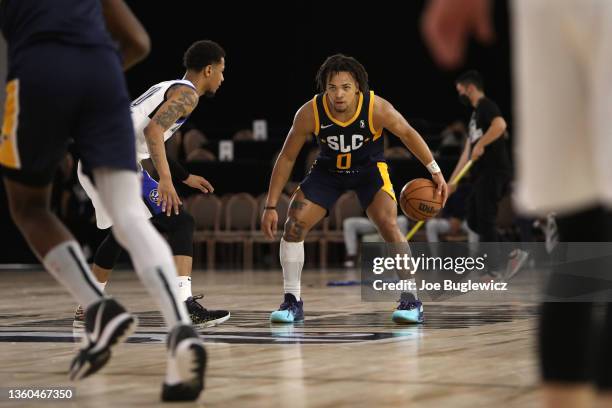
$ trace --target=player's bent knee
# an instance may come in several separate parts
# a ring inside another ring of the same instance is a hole
[[[181,211],[178,215],[178,223],[177,221],[178,228],[186,233],[188,232],[192,234],[195,229],[195,220],[193,216],[189,213],[185,211]]]
[[[381,220],[378,224],[379,229],[383,231],[391,233],[399,229],[396,221],[396,219],[390,218],[389,219],[385,219]]]
[[[298,242],[303,241],[310,228],[305,222],[296,217],[290,216],[285,223],[284,230],[283,239],[288,242]]]
[[[53,213],[46,205],[46,203],[37,201],[31,201],[27,201],[18,203],[13,202],[9,207],[11,217],[15,224],[19,226],[25,226],[31,223],[38,223],[41,217],[52,217]]]
[[[168,243],[172,251],[173,255],[177,256],[178,255],[193,257],[193,234],[195,227],[195,219],[188,213],[184,211],[175,216],[173,230],[168,233]]]
[[[15,223],[23,224],[27,223],[31,219],[46,215],[51,215],[49,197],[46,191],[30,192],[17,187],[10,187],[7,183],[7,191],[9,206],[9,211],[12,218]]]
[[[111,232],[102,242],[98,248],[95,254],[94,259],[94,263],[100,267],[106,269],[113,269],[122,251],[121,247],[114,237],[114,236]]]

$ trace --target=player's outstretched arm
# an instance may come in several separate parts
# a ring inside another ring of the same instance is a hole
[[[268,238],[273,239],[277,228],[278,216],[275,208],[281,193],[288,180],[293,168],[298,155],[309,135],[314,133],[314,115],[312,102],[308,102],[299,109],[295,116],[293,124],[286,138],[285,142],[273,168],[266,201],[266,209],[262,215],[262,220],[261,224],[262,230]]]
[[[149,54],[151,46],[150,39],[145,29],[123,0],[103,0],[102,5],[107,28],[113,38],[118,42],[123,59],[123,67],[126,70],[142,60]]]
[[[172,126],[178,119],[189,115],[197,105],[198,101],[198,95],[191,87],[179,85],[169,89],[167,95],[167,99],[160,107],[144,130],[144,134],[147,144],[150,156],[160,178],[158,189],[162,211],[170,215],[173,209],[177,215],[181,202],[176,192],[172,183],[172,178],[166,154],[164,142],[164,132]]]
[[[387,101],[380,97],[375,96],[374,113],[373,117],[375,129],[385,128],[398,137],[403,143],[420,161],[424,166],[428,167],[434,181],[438,187],[437,191],[442,197],[442,203],[445,204],[448,192],[448,188],[445,179],[437,165],[429,148],[419,133],[413,128],[409,124],[403,116]]]
[[[214,192],[214,188],[210,182],[204,178],[198,175],[193,174],[189,174],[187,178],[182,182],[192,188],[196,189],[204,193],[210,193]]]

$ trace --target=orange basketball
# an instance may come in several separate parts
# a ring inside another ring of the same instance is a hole
[[[442,206],[441,196],[436,195],[436,185],[431,180],[423,178],[417,178],[407,183],[403,188],[400,194],[400,207],[406,216],[413,220],[420,221],[434,217],[440,210]]]

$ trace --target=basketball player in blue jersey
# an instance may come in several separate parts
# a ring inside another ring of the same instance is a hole
[[[280,260],[283,271],[285,296],[280,308],[269,316],[272,322],[287,323],[304,320],[303,305],[300,295],[300,280],[304,259],[303,241],[308,231],[326,215],[339,196],[347,190],[355,190],[361,204],[385,241],[389,243],[405,243],[406,239],[397,226],[397,203],[384,158],[382,131],[386,129],[398,136],[410,151],[428,168],[437,187],[437,193],[445,203],[447,195],[446,182],[428,147],[421,137],[392,105],[369,90],[367,71],[355,58],[339,54],[327,58],[320,68],[316,79],[320,93],[299,109],[273,170],[262,220],[262,229],[269,238],[273,238],[278,223],[277,201],[289,177],[298,154],[310,134],[314,134],[320,145],[320,152],[310,171],[293,196],[280,245]],[[398,307],[392,317],[397,323],[419,323],[423,321],[423,308],[415,293],[403,293]]]
[[[203,296],[193,296],[191,290],[191,278],[193,255],[193,236],[195,223],[192,216],[182,207],[173,185],[173,179],[205,193],[212,192],[214,188],[206,179],[189,173],[177,162],[167,157],[164,144],[181,126],[196,106],[201,95],[213,96],[221,85],[225,66],[225,53],[221,46],[210,40],[201,40],[192,44],[185,53],[183,61],[186,71],[183,79],[166,81],[154,85],[131,103],[131,115],[136,134],[136,153],[138,162],[151,158],[160,178],[159,185],[146,171],[142,169],[142,204],[140,208],[144,216],[149,218],[158,231],[165,233],[173,254],[178,273],[173,282],[177,288],[179,300],[185,302],[192,322],[198,328],[214,326],[229,319],[230,313],[224,310],[208,310],[196,301]],[[123,250],[110,231],[112,220],[105,210],[90,178],[82,172],[82,164],[78,163],[78,179],[94,205],[98,229],[109,229],[109,233],[97,249],[92,270],[98,281],[100,289],[104,290],[110,274]],[[82,327],[84,323],[83,309],[80,305],[76,310],[73,327]]]
[[[115,300],[104,296],[98,287],[79,246],[66,228],[50,210],[51,183],[58,163],[65,154],[69,139],[74,139],[85,173],[92,176],[102,204],[113,221],[115,237],[129,252],[137,273],[149,292],[158,303],[169,329],[167,374],[163,385],[162,400],[195,400],[203,388],[206,352],[200,338],[192,327],[184,303],[177,300],[176,290],[169,283],[177,276],[170,249],[140,210],[140,185],[137,173],[133,125],[130,116],[128,94],[116,45],[105,27],[110,29],[121,47],[124,68],[132,65],[149,52],[149,40],[147,34],[122,0],[1,0],[0,5],[0,26],[8,44],[8,60],[7,97],[0,141],[0,166],[13,220],[46,269],[65,287],[86,310],[83,346],[70,366],[70,378],[81,379],[95,373],[109,361],[112,347],[126,338],[135,328],[137,319]]]

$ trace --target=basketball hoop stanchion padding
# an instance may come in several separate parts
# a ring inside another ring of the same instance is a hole
[[[452,185],[456,185],[469,170],[474,162],[470,158],[466,163],[459,173],[457,175],[449,184]],[[421,227],[424,223],[424,221],[418,221],[408,233],[406,236],[406,239],[408,242]]]

